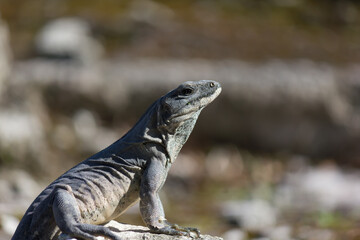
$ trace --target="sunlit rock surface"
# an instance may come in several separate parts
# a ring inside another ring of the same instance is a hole
[[[194,239],[193,237],[178,236],[174,236],[162,234],[158,234],[150,233],[148,228],[147,227],[125,224],[119,223],[115,221],[110,221],[109,223],[104,226],[108,227],[118,235],[121,239],[126,240],[141,240],[145,239],[150,240],[187,240]],[[206,235],[201,235],[200,237],[195,239],[209,240],[220,240],[223,238]],[[67,237],[66,235],[61,235],[63,236],[60,236],[59,240],[75,240],[77,239]],[[102,237],[98,237],[98,240],[104,240],[104,238]]]

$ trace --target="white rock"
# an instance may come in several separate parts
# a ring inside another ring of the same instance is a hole
[[[98,60],[102,54],[103,48],[95,39],[91,37],[90,28],[88,23],[78,18],[61,18],[50,22],[41,30],[36,39],[36,47],[39,52],[43,54],[56,57],[68,57],[79,61],[84,64],[92,63]]]
[[[243,167],[243,163],[242,158],[239,152],[236,148],[228,146],[230,147],[217,147],[212,149],[209,153],[206,158],[205,164],[205,168],[208,176],[211,178],[218,180],[230,179],[234,179],[242,173]]]
[[[276,200],[278,206],[295,210],[308,211],[319,210],[332,211],[338,208],[347,209],[354,213],[359,212],[360,208],[359,204],[360,200],[360,173],[345,173],[336,168],[327,167],[307,170],[303,172],[293,173],[289,174],[286,178],[284,184],[278,187],[277,191]]]
[[[62,233],[58,238],[58,240],[78,240],[78,239],[70,237],[69,235]],[[105,240],[105,238],[100,236],[98,236],[97,235],[96,240]]]
[[[275,209],[267,202],[263,200],[257,199],[252,200],[242,201],[235,201],[224,203],[222,209],[222,214],[224,218],[230,219],[237,222],[241,228],[248,231],[261,232],[273,227],[276,223],[277,216]]]
[[[0,213],[3,213],[11,215],[23,214],[31,203],[35,198],[39,194],[43,188],[40,184],[35,181],[29,174],[24,171],[20,170],[8,170],[0,172]]]
[[[120,136],[115,132],[103,127],[99,126],[97,122],[94,114],[90,111],[85,109],[80,109],[82,110],[77,111],[73,117],[73,125],[77,136],[80,140],[83,148],[88,151],[95,151],[93,152],[99,151],[105,147],[112,143]]]
[[[95,136],[98,128],[96,120],[94,115],[91,111],[83,109],[82,109],[78,111],[77,111],[74,116],[73,118],[73,122],[75,130],[78,136],[83,139],[87,139]]]
[[[246,232],[245,234],[241,229],[232,229],[228,231],[223,234],[223,236],[224,240],[246,240],[247,238]]]
[[[15,153],[24,152],[30,150],[34,152],[39,151],[42,145],[44,136],[44,130],[40,120],[36,115],[30,112],[25,110],[15,109],[1,109],[0,122],[0,146],[11,150],[13,148]]]
[[[9,215],[5,214],[1,214],[3,215],[0,215],[0,221],[2,228],[2,230],[6,233],[10,235],[13,235],[19,223],[19,221],[16,217]]]
[[[280,226],[274,227],[274,228],[269,230],[269,231],[266,235],[272,240],[291,240],[292,238],[291,239],[292,232],[292,228],[289,226],[283,225],[285,226]]]
[[[298,235],[299,239],[309,239],[329,240],[333,240],[337,239],[335,233],[328,229],[318,229],[306,226],[302,226],[298,231],[299,232]]]
[[[157,234],[151,233],[147,227],[119,223],[115,221],[111,221],[105,225],[115,232],[122,240],[145,240],[143,239],[152,240],[190,240],[195,238],[190,237],[180,236],[174,236],[162,234]],[[221,240],[222,238],[205,235],[201,235],[199,239],[208,240]],[[69,238],[69,236],[62,234],[58,240],[77,240],[74,238]],[[98,236],[97,240],[103,240],[104,238]]]

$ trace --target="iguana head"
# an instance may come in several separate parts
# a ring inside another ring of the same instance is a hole
[[[215,81],[209,80],[200,80],[202,81],[191,82],[193,81],[186,82],[182,84],[178,87],[164,96],[161,100],[161,114],[162,124],[165,124],[169,129],[173,129],[177,125],[189,119],[195,118],[199,115],[200,111],[215,99],[219,95],[221,91],[221,87],[219,83]]]
[[[159,106],[157,120],[158,118],[158,129],[161,133],[169,158],[170,163],[174,161],[182,147],[184,145],[193,129],[201,110],[214,100],[221,92],[221,87],[219,83],[211,80],[202,80],[195,82],[185,82],[178,87],[161,98]]]
[[[153,143],[162,145],[165,149],[170,163],[174,161],[183,145],[187,140],[192,131],[201,110],[214,100],[221,93],[221,87],[219,83],[211,80],[202,80],[194,82],[185,82],[175,89],[171,91],[153,103],[132,129],[121,139],[123,143],[132,146],[136,146],[136,143],[140,144],[147,143]]]

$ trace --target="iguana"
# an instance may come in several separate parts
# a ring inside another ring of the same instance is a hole
[[[35,199],[26,212],[11,240],[40,240],[57,239],[61,233],[66,234],[71,237],[89,240],[95,240],[97,235],[116,240],[121,239],[109,229],[101,225],[119,216],[128,208],[140,200],[140,212],[143,220],[151,232],[175,235],[190,235],[191,231],[199,235],[199,231],[194,228],[183,228],[166,220],[162,204],[159,195],[159,191],[165,182],[169,169],[189,136],[202,109],[215,99],[221,93],[221,87],[219,83],[209,80],[203,80],[194,82],[185,82],[153,103],[135,125],[121,138],[106,148],[85,160],[66,172],[51,184]]]

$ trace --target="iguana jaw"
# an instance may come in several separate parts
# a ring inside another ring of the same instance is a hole
[[[195,82],[187,82],[181,85],[176,89],[164,96],[161,102],[162,110],[162,115],[158,115],[158,119],[161,119],[161,124],[158,124],[158,128],[162,134],[164,144],[168,154],[170,163],[174,161],[182,147],[184,145],[192,131],[200,112],[220,94],[221,90],[220,84],[214,81],[206,80]]]
[[[168,124],[180,122],[192,117],[192,115],[201,110],[214,100],[220,93],[222,89],[219,83],[211,80],[202,80],[195,82],[186,82],[178,87],[178,88],[167,94],[168,97],[164,99],[163,103],[165,107],[169,113],[169,116],[165,119]],[[192,89],[192,93],[184,96],[183,92]]]
[[[212,95],[208,96],[209,97],[205,97],[201,99],[200,100],[200,104],[201,108],[203,108],[207,106],[209,104],[221,93],[222,89],[219,83],[218,84],[217,82],[218,86]]]

